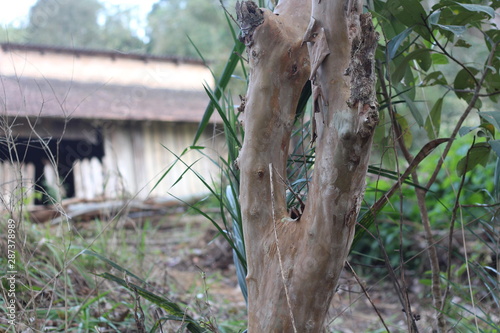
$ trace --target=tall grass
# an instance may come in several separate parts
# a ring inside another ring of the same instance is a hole
[[[48,194],[31,179],[25,179],[23,157],[14,133],[17,119],[9,118],[2,114],[0,118],[0,145],[8,148],[9,156],[2,156],[10,174],[15,176],[11,183],[0,183],[0,234],[6,236],[0,238],[0,277],[0,330],[7,332],[93,332],[97,331],[116,332],[139,331],[158,332],[165,329],[179,331],[185,328],[193,332],[214,331],[210,320],[197,305],[191,305],[191,296],[174,293],[172,299],[165,296],[165,289],[177,290],[176,282],[172,279],[162,284],[162,292],[155,281],[148,281],[149,277],[159,275],[159,269],[153,261],[149,241],[154,238],[158,227],[146,222],[135,227],[135,232],[124,227],[129,221],[128,216],[128,197],[124,196],[123,206],[112,216],[82,224],[72,219],[65,212],[60,191],[63,187],[63,180],[58,173],[59,156],[55,155],[48,146],[48,139],[42,137],[32,124],[40,120],[22,119],[32,125],[31,139],[25,145],[40,145],[55,173],[56,185]],[[50,223],[40,224],[34,223],[30,210],[36,196],[44,196],[50,200],[46,208],[55,219]],[[188,309],[196,314],[196,320],[188,313]],[[13,303],[13,311],[6,307]],[[11,322],[9,315],[16,316]],[[139,278],[133,271],[141,273]],[[15,281],[7,280],[13,276]]]
[[[414,177],[417,171],[430,174],[437,169],[433,151],[444,143],[449,146],[455,143],[447,138],[439,138],[428,142],[415,153],[415,158],[406,162],[397,159],[398,152],[395,148],[399,143],[394,126],[403,126],[390,122],[381,124],[382,130],[394,133],[391,141],[383,141],[385,154],[374,154],[373,163],[369,168],[369,189],[359,217],[354,243],[355,252],[351,259],[362,262],[362,266],[353,265],[355,269],[366,272],[364,265],[374,266],[381,262],[382,280],[389,280],[393,287],[392,293],[407,313],[412,311],[408,283],[420,283],[424,288],[419,297],[427,297],[429,293],[427,273],[423,269],[428,268],[426,252],[437,244],[442,248],[439,260],[452,263],[453,276],[441,274],[441,288],[449,295],[456,295],[441,309],[426,309],[430,314],[427,323],[418,322],[421,316],[414,313],[407,317],[413,327],[431,325],[432,312],[443,314],[452,328],[485,331],[498,328],[498,318],[491,314],[493,308],[498,308],[498,302],[500,274],[497,268],[499,252],[498,205],[499,197],[489,193],[491,199],[489,204],[472,204],[474,209],[466,209],[460,206],[452,207],[442,193],[451,188],[441,188],[436,185],[431,188],[420,185]],[[203,147],[197,146],[197,140],[215,113],[222,119],[228,154],[212,162],[220,169],[220,178],[208,181],[199,175],[199,178],[219,203],[222,220],[218,221],[206,215],[202,210],[198,210],[199,214],[206,216],[228,242],[235,253],[234,259],[242,292],[247,297],[244,275],[246,267],[244,253],[241,215],[238,201],[239,189],[239,174],[236,165],[238,152],[244,139],[238,111],[239,102],[234,103],[228,84],[236,63],[244,64],[239,57],[241,44],[235,38],[235,53],[229,58],[227,67],[214,90],[206,87],[210,102],[191,149],[203,153]],[[306,85],[303,90],[297,112],[287,168],[287,178],[282,180],[287,188],[287,203],[292,218],[299,218],[307,201],[308,184],[314,169],[315,155],[311,122],[311,109],[307,105],[311,94],[310,86]],[[431,211],[436,203],[447,208],[441,212],[448,225],[433,224],[432,234],[440,239],[423,246],[415,236],[420,236],[424,244],[426,237],[421,225],[416,222],[419,218],[415,195],[417,189],[427,192],[427,204]],[[402,92],[394,95],[380,95],[381,110],[388,109],[394,104],[407,103],[412,111],[416,112],[411,100],[400,101]],[[492,259],[481,262],[475,261],[474,251],[466,246],[469,241],[477,248],[485,247]],[[444,240],[460,233],[466,235],[458,248],[444,245]],[[459,212],[461,227],[457,230],[448,228],[450,220],[455,224],[451,211]],[[397,163],[393,170],[383,166],[387,155]],[[460,202],[463,198],[460,192],[450,193],[453,197],[452,201]],[[494,192],[499,193],[498,167],[497,163]],[[396,50],[399,45],[380,46],[384,50]],[[385,68],[389,64],[378,62],[380,74]],[[390,87],[391,81],[385,83],[386,77],[380,75],[379,80]],[[448,175],[454,172],[455,164],[447,169]],[[471,189],[478,184],[470,177]],[[456,251],[462,251],[466,256],[457,256]],[[178,163],[184,163],[180,154]],[[488,291],[484,293],[475,291],[483,289]],[[398,121],[408,127],[408,122]],[[407,276],[413,276],[410,281],[406,281]],[[365,292],[374,289],[369,286]],[[468,275],[463,281],[465,271]]]

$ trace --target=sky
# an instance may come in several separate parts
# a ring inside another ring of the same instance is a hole
[[[30,8],[36,3],[36,0],[15,0],[11,1],[7,0],[0,0],[0,23],[1,26],[12,23],[17,26],[27,23]],[[137,8],[140,16],[139,22],[144,22],[146,16],[151,9],[153,4],[159,0],[100,0],[105,5],[119,5],[125,8]],[[137,27],[138,33],[139,36],[144,34],[141,27]]]

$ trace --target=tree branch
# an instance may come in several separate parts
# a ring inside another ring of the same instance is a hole
[[[437,178],[437,176],[441,169],[445,159],[449,152],[453,143],[454,139],[457,135],[463,123],[473,109],[475,104],[479,97],[480,90],[490,70],[492,62],[496,53],[496,49],[498,45],[498,41],[496,44],[492,46],[487,62],[484,73],[476,86],[474,94],[468,104],[467,108],[459,119],[450,137],[450,140],[447,144],[444,150],[432,175],[427,183],[426,187],[429,188],[434,183]]]

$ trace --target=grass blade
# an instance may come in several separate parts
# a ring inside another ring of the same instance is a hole
[[[216,88],[213,93],[213,97],[210,101],[205,110],[205,112],[199,125],[192,145],[196,145],[197,142],[206,128],[212,116],[215,109],[215,103],[219,101],[232,76],[237,65],[240,60],[240,54],[245,50],[245,46],[242,42],[236,41],[222,74],[217,83]]]

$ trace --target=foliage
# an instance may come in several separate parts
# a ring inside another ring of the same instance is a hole
[[[12,23],[8,24],[3,27],[0,27],[0,41],[5,42],[18,43],[22,43],[24,42],[25,34],[25,29],[16,26]]]
[[[134,13],[132,9],[123,9],[118,6],[114,6],[107,9],[105,13],[105,20],[104,24],[101,28],[101,35],[99,43],[96,47],[122,51],[125,52],[132,52],[139,53],[145,51],[145,44],[140,38],[136,36],[132,30],[131,25],[136,14]]]
[[[23,331],[29,329],[36,331],[51,330],[57,332],[93,332],[96,326],[113,332],[123,332],[129,329],[136,329],[142,321],[148,332],[179,331],[184,327],[193,332],[211,332],[216,330],[208,314],[211,304],[198,299],[198,295],[206,291],[207,286],[193,285],[192,289],[183,290],[172,277],[164,280],[154,277],[157,273],[164,274],[164,267],[155,269],[156,259],[165,247],[164,243],[159,247],[151,248],[143,243],[145,239],[149,242],[158,234],[158,228],[147,222],[135,230],[119,227],[126,221],[119,217],[108,221],[97,220],[81,223],[72,221],[72,228],[68,229],[66,223],[56,225],[31,223],[27,216],[17,222],[19,227],[18,234],[20,241],[16,255],[16,278],[17,326],[15,330],[5,322],[5,293],[9,290],[6,279],[2,279],[0,286],[0,329],[6,332]],[[7,215],[0,214],[0,232],[7,235]],[[182,235],[186,235],[188,229],[195,229],[184,219],[178,226]],[[228,316],[230,308],[218,313],[218,325],[229,325],[221,316]],[[7,241],[4,237],[0,242],[0,250],[7,254]],[[0,259],[1,267],[7,267],[7,258],[3,255]],[[217,281],[217,276],[206,280],[212,287]],[[174,229],[170,228],[164,235],[172,234]],[[203,231],[196,230],[194,239]],[[193,276],[200,276],[200,272],[193,272]],[[160,253],[153,253],[154,248]]]
[[[148,291],[145,287],[148,283],[136,275],[112,261],[92,251],[85,250],[80,253],[96,257],[110,265],[117,270],[125,275],[126,279],[123,279],[107,272],[100,274],[100,276],[116,283],[126,288],[134,293],[143,297],[159,307],[167,311],[168,315],[158,320],[152,330],[155,331],[160,325],[161,320],[173,320],[183,323],[183,325],[189,332],[196,333],[209,332],[200,326],[196,320],[186,313],[186,309],[182,309],[178,304],[171,300]],[[133,278],[139,285],[130,281]]]
[[[188,1],[178,0],[170,0],[168,1],[160,1],[155,4],[148,16],[148,34],[149,42],[147,46],[148,53],[164,55],[176,55],[184,57],[198,57],[198,50],[205,58],[217,62],[216,71],[220,72],[221,63],[230,51],[233,43],[226,28],[226,19],[219,0],[192,0]]]
[[[440,1],[431,8],[417,0],[376,0],[369,3],[377,28],[381,36],[377,56],[378,91],[381,119],[375,138],[370,180],[361,217],[356,239],[361,239],[354,251],[358,253],[370,253],[357,256],[366,264],[374,264],[373,257],[387,272],[395,269],[421,271],[428,268],[427,259],[420,254],[429,249],[431,260],[438,259],[431,249],[435,246],[433,237],[439,237],[445,250],[440,252],[442,267],[432,267],[432,276],[444,279],[442,288],[463,296],[452,272],[456,260],[455,251],[465,251],[462,265],[468,273],[466,290],[474,289],[472,274],[482,275],[481,281],[488,284],[490,300],[498,300],[498,282],[485,278],[484,270],[492,269],[495,275],[499,274],[490,261],[472,262],[465,243],[456,248],[453,242],[458,213],[460,216],[460,228],[475,241],[489,246],[491,258],[498,258],[498,249],[490,245],[498,242],[498,208],[500,183],[498,179],[499,144],[495,137],[498,126],[498,77],[500,62],[496,55],[500,36],[492,18],[500,3],[493,1],[487,5],[468,2]],[[286,180],[289,206],[292,217],[299,218],[307,197],[308,183],[314,168],[314,147],[311,143],[310,122],[300,107],[297,113],[296,126]],[[216,89],[226,93],[219,96],[210,93],[211,103],[223,118],[229,119],[232,112],[224,106],[230,93],[225,82]],[[445,316],[454,324],[462,318],[473,318],[475,327],[483,327],[476,316],[461,310],[452,314],[446,306],[436,308],[437,318]],[[241,130],[235,118],[232,122],[225,121],[226,137],[232,138]],[[467,299],[471,304],[481,304],[484,314],[493,303],[479,303],[472,292]],[[428,140],[451,137],[438,151],[430,155],[437,145]],[[416,190],[428,192],[417,207]],[[231,234],[233,245],[238,234],[229,232],[232,227],[226,225],[221,232]],[[221,170],[223,176],[231,172],[232,164],[223,164]],[[433,298],[440,298],[447,305],[448,291],[443,295],[433,294]],[[209,107],[201,129],[205,127],[213,109]],[[407,179],[400,177],[407,165],[411,165]],[[311,92],[304,88],[302,100],[307,101]],[[471,115],[474,110],[479,111],[475,126]],[[414,159],[421,148],[425,150],[422,158]],[[486,232],[492,241],[486,241],[479,235]],[[407,298],[407,291],[397,289],[402,298]],[[462,52],[473,46],[476,52]],[[429,179],[425,185],[420,185],[420,179]],[[426,216],[421,225],[418,221],[422,220],[422,208]],[[404,181],[409,184],[396,191]],[[417,320],[409,314],[408,322]],[[405,236],[421,234],[420,238]],[[375,221],[374,226],[367,232],[367,228]],[[439,329],[446,327],[439,321]],[[232,151],[233,144],[229,146],[230,156]],[[458,133],[465,136],[458,140]],[[379,248],[382,253],[373,254]],[[479,268],[472,272],[471,267]],[[242,224],[237,220],[232,223]]]
[[[30,9],[27,27],[10,25],[3,30],[0,39],[7,42],[41,44],[66,47],[105,49],[119,50],[125,52],[144,52],[145,48],[144,41],[140,39],[132,29],[132,23],[135,19],[133,9],[123,9],[118,6],[107,6],[99,0],[86,0],[77,2],[48,0],[38,0]]]
[[[19,227],[17,231],[18,236],[18,250],[16,254],[16,267],[17,275],[16,286],[17,314],[18,330],[27,329],[28,325],[33,329],[44,327],[59,331],[71,332],[77,329],[88,331],[95,326],[104,326],[116,329],[122,325],[128,326],[134,324],[131,317],[117,320],[116,315],[120,312],[127,313],[134,308],[125,303],[119,304],[114,304],[114,295],[110,295],[110,290],[95,280],[89,272],[95,269],[103,269],[105,266],[94,260],[77,261],[78,254],[81,250],[71,235],[57,235],[48,227],[30,225],[26,219],[15,219]],[[1,232],[5,232],[6,225],[5,220],[8,216],[2,215],[0,219]],[[0,247],[6,253],[7,243],[2,241]],[[6,260],[2,256],[0,263],[3,267],[7,267]],[[7,290],[5,285],[2,285],[2,295]],[[0,327],[6,328],[6,322],[1,322]],[[95,312],[100,314],[96,317]]]
[[[462,312],[454,317],[447,310],[447,298],[461,289],[452,273],[457,251],[465,252],[462,259],[468,277],[466,289],[471,290],[468,300],[472,305],[480,303],[472,293],[474,277],[470,267],[476,264],[468,256],[465,240],[474,238],[476,242],[485,243],[479,235],[485,232],[485,222],[496,230],[496,210],[480,207],[485,204],[494,205],[499,202],[497,182],[493,182],[494,166],[500,155],[494,153],[495,142],[494,116],[500,113],[496,105],[499,93],[497,76],[500,64],[496,55],[500,37],[492,19],[499,4],[494,1],[487,5],[468,2],[440,1],[428,10],[420,1],[389,0],[385,2],[374,0],[372,11],[382,39],[377,52],[378,89],[382,123],[375,138],[375,145],[383,165],[398,172],[403,158],[409,164],[412,160],[412,149],[419,149],[425,140],[423,133],[431,140],[445,136],[452,138],[439,153],[428,158],[412,173],[412,180],[418,184],[420,179],[427,179],[427,195],[418,197],[411,189],[403,188],[386,212],[392,211],[392,216],[378,211],[375,240],[365,239],[359,245],[357,252],[370,253],[361,261],[374,263],[369,257],[378,253],[388,269],[392,268],[416,270],[425,261],[415,260],[423,247],[430,254],[431,286],[439,331],[446,328],[444,317],[455,324],[455,318],[470,317],[471,313]],[[459,215],[461,232],[469,231],[457,247],[454,240]],[[367,195],[383,196],[384,188],[372,183],[372,192]],[[475,126],[463,127],[466,121],[474,123],[470,116],[474,110],[479,111]],[[482,327],[477,317],[472,316],[476,327]],[[445,251],[432,248],[438,241]],[[491,263],[487,260],[477,264],[482,268]],[[492,259],[498,255],[498,250],[491,250]],[[473,46],[475,53],[462,51]],[[498,294],[498,284],[495,285],[493,295]],[[458,134],[467,135],[462,138],[457,140]],[[411,234],[422,237],[404,237]],[[438,282],[445,278],[444,286]],[[404,300],[405,291],[400,291]],[[388,219],[393,223],[382,223]]]
[[[392,198],[389,203],[378,213],[377,220],[378,230],[371,230],[374,234],[365,234],[353,247],[352,262],[360,264],[360,271],[385,275],[385,269],[383,256],[378,239],[379,237],[387,253],[395,253],[399,251],[399,239],[400,229],[399,220],[403,221],[403,233],[416,236],[404,241],[404,248],[405,256],[413,259],[404,266],[410,271],[422,273],[428,269],[427,262],[417,254],[425,248],[425,242],[419,209],[415,204],[414,190],[412,184],[405,184],[401,190],[401,195]],[[454,171],[447,175],[444,169],[431,187],[426,198],[426,203],[432,227],[436,230],[446,230],[450,222],[450,216],[456,196],[455,188],[459,186],[461,178]],[[473,206],[479,203],[494,203],[492,197],[494,184],[490,181],[494,176],[494,167],[480,167],[467,178],[461,198],[462,205],[468,205],[464,212],[469,217],[468,221],[475,221],[479,215],[485,217],[492,215],[482,208]],[[372,175],[368,179],[365,201],[372,204],[391,187],[393,181]],[[470,147],[469,138],[460,138],[452,149],[446,162],[444,168],[449,171],[454,169]],[[419,171],[425,174],[432,174],[439,158],[438,154],[433,154],[419,164]],[[391,266],[397,267],[400,260],[398,256],[391,256]],[[472,227],[477,228],[482,226],[476,221]]]
[[[97,0],[91,0],[79,1],[75,3],[67,1],[58,2],[51,0],[40,0],[30,9],[29,22],[26,39],[30,42],[40,44],[45,44],[59,46],[90,47],[94,47],[98,46],[99,35],[101,31],[98,21],[99,12],[102,8],[102,4]]]

